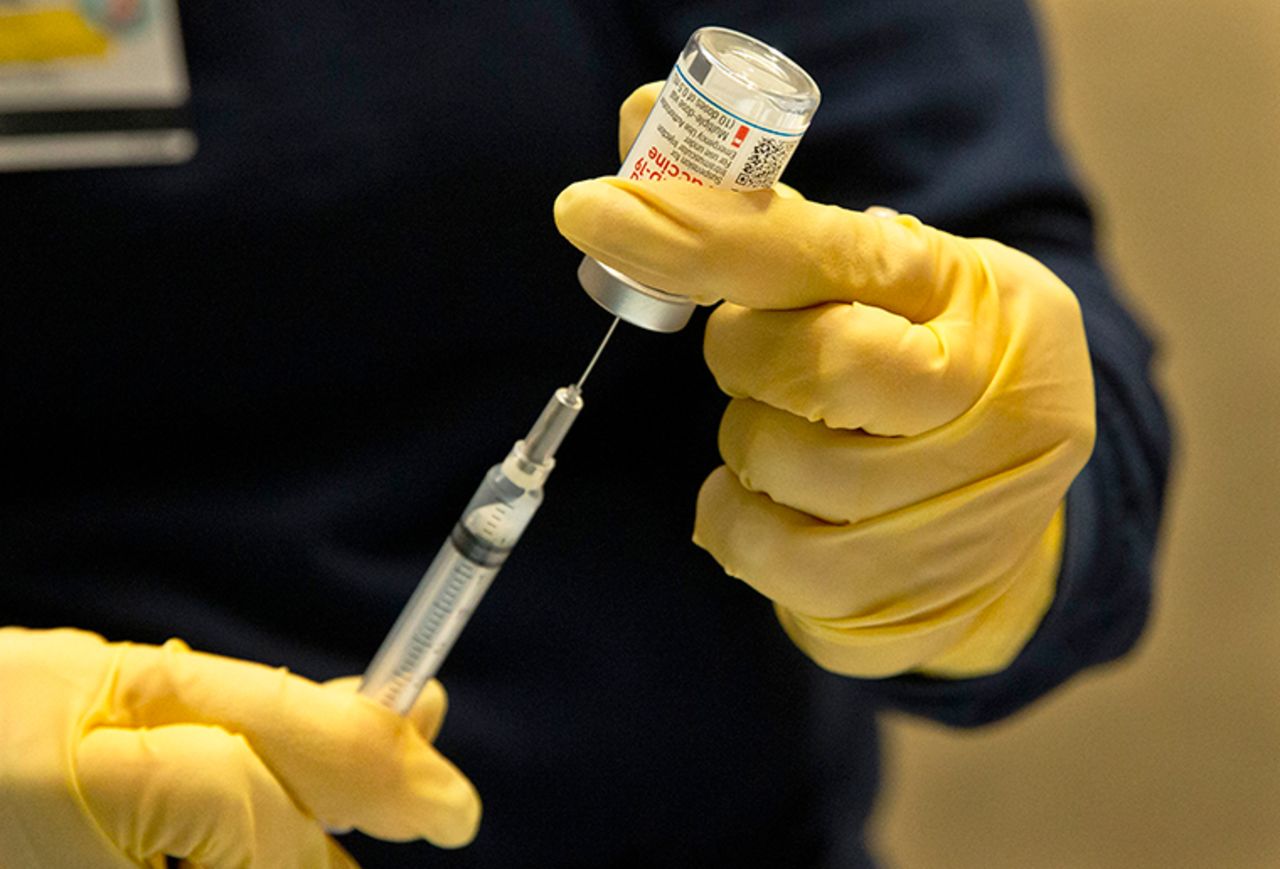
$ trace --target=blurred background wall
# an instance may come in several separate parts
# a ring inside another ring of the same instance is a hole
[[[889,725],[886,794],[877,818],[877,846],[892,867],[925,867],[1162,867],[1280,867],[1280,1],[1260,0],[1039,0],[1039,9],[1054,82],[1058,128],[1097,201],[1107,256],[1131,300],[1164,343],[1159,374],[1178,424],[1180,452],[1164,540],[1155,618],[1138,652],[1116,666],[1080,678],[1053,697],[1006,724],[971,733],[948,732],[920,722],[896,719]]]

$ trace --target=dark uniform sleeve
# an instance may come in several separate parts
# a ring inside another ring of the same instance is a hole
[[[806,67],[821,86],[825,99],[785,178],[810,198],[855,208],[885,204],[957,234],[994,238],[1039,258],[1075,290],[1083,309],[1096,380],[1098,433],[1094,456],[1068,492],[1066,546],[1055,601],[1031,642],[1008,669],[990,677],[951,681],[913,676],[865,682],[866,691],[890,706],[959,726],[982,724],[1010,714],[1087,667],[1117,658],[1132,648],[1146,621],[1151,596],[1152,564],[1171,449],[1169,425],[1149,375],[1154,345],[1118,300],[1097,257],[1091,213],[1049,129],[1045,101],[1045,75],[1034,20],[1023,2],[875,0],[858,4],[803,4],[782,22],[742,15],[724,21],[772,42]],[[686,20],[679,27],[711,22]]]

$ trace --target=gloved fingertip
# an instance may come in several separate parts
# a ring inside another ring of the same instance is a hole
[[[806,197],[793,187],[783,182],[776,182],[772,189],[779,199],[802,201],[806,201]]]
[[[321,683],[322,687],[354,693],[359,689],[362,677],[353,675],[348,675],[327,680]]]
[[[632,91],[624,100],[620,107],[620,114],[624,114],[630,111],[642,112],[647,114],[657,100],[665,81],[658,80],[641,85]]]
[[[710,545],[701,531],[697,524],[695,524],[695,529],[690,539],[693,544],[700,549],[709,554],[711,553]]]
[[[358,862],[333,838],[329,836],[327,844],[328,869],[360,869]]]
[[[432,796],[431,817],[421,836],[440,848],[457,849],[469,845],[478,834],[483,812],[482,802],[473,784],[460,773],[456,773],[454,780],[445,787],[433,789]]]
[[[553,215],[556,226],[560,233],[567,236],[582,203],[590,194],[590,185],[594,184],[594,179],[573,182],[562,190],[553,203]]]
[[[890,207],[879,205],[872,205],[863,210],[869,216],[881,218],[893,218],[899,216],[900,212]]]
[[[664,83],[659,81],[642,85],[631,93],[622,103],[619,110],[618,142],[619,148],[619,159],[624,160],[644,122],[657,100]]]
[[[723,533],[718,527],[717,519],[721,514],[723,498],[720,493],[726,482],[726,476],[732,478],[732,473],[727,467],[722,465],[711,473],[704,481],[699,490],[696,501],[694,527],[691,542],[705,551],[724,566],[718,553],[723,547]]]
[[[413,725],[428,742],[433,742],[438,734],[447,712],[448,706],[447,693],[439,681],[432,679],[427,684],[406,716]]]

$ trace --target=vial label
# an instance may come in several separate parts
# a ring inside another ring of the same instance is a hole
[[[699,77],[677,63],[623,163],[617,176],[637,180],[676,180],[701,186],[746,190],[771,187],[780,177],[803,133],[771,130],[753,123],[705,95],[696,84]]]

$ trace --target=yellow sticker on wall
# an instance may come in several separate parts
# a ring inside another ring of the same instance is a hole
[[[110,45],[109,39],[93,27],[75,9],[63,8],[26,12],[0,12],[0,64],[42,62],[75,57],[100,56],[106,54]]]

